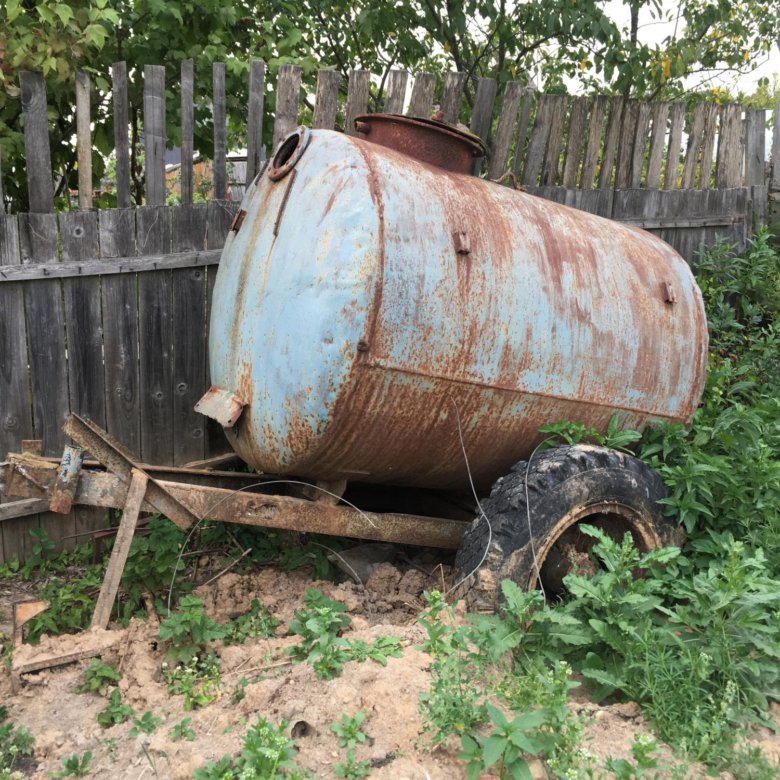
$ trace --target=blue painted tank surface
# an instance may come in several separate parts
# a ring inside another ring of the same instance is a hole
[[[212,382],[247,404],[236,425],[225,432],[238,454],[259,471],[315,479],[343,479],[440,488],[464,488],[468,485],[464,449],[476,483],[484,487],[505,473],[540,441],[539,426],[568,418],[603,431],[615,411],[624,427],[641,428],[653,420],[688,421],[703,390],[708,345],[702,298],[686,263],[671,247],[653,235],[478,178],[446,171],[378,144],[330,131],[314,130],[288,173],[275,181],[263,170],[245,196],[243,224],[227,238],[214,289],[209,351]]]

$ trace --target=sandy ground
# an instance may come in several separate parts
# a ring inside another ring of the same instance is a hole
[[[222,661],[222,696],[202,709],[185,713],[182,697],[169,694],[163,677],[164,647],[158,646],[155,622],[133,620],[126,630],[114,625],[119,641],[102,658],[120,669],[122,698],[140,715],[150,710],[164,721],[154,734],[129,737],[130,722],[103,729],[96,723],[96,715],[107,702],[97,694],[77,694],[87,660],[25,677],[20,692],[12,694],[9,670],[0,670],[0,699],[16,724],[26,726],[35,737],[35,756],[25,767],[27,776],[45,778],[62,768],[61,758],[90,750],[93,754],[90,776],[120,778],[189,778],[201,764],[239,751],[246,726],[261,716],[273,722],[288,721],[298,747],[298,764],[320,778],[334,778],[334,765],[345,757],[330,727],[345,714],[366,713],[363,729],[370,739],[357,749],[357,758],[371,762],[371,778],[437,780],[466,777],[457,742],[431,752],[421,736],[422,722],[418,708],[419,694],[428,688],[431,657],[417,649],[425,637],[415,619],[423,606],[422,590],[440,587],[441,570],[430,577],[416,569],[382,564],[364,586],[311,581],[306,574],[267,569],[248,575],[228,573],[212,584],[195,591],[213,617],[223,622],[247,610],[255,596],[282,622],[275,637],[232,646],[213,643]],[[327,681],[318,679],[308,664],[290,664],[284,652],[296,639],[285,635],[285,628],[312,584],[329,596],[346,604],[352,623],[346,638],[398,637],[404,645],[403,658],[390,658],[386,667],[372,661],[347,663],[340,677]],[[634,703],[597,706],[579,691],[570,706],[589,715],[585,746],[601,763],[607,756],[629,757],[632,738],[648,729]],[[0,629],[9,634],[10,601],[35,595],[32,588],[0,582],[0,611],[6,620]],[[78,640],[73,637],[44,638],[39,648],[23,651],[29,655],[46,650],[71,650]],[[191,717],[195,741],[172,741],[169,731],[185,717]],[[762,746],[770,757],[780,756],[780,738],[765,733]],[[250,680],[243,699],[234,703],[232,694],[242,676]],[[543,778],[543,770],[536,764],[534,774]]]

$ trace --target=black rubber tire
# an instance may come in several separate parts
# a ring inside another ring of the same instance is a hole
[[[456,595],[465,599],[471,611],[492,611],[501,597],[500,584],[503,579],[511,579],[525,589],[537,587],[538,579],[535,558],[544,575],[548,555],[562,539],[581,539],[584,550],[593,544],[592,539],[576,532],[576,524],[581,521],[603,526],[605,531],[620,539],[629,530],[640,549],[646,550],[681,544],[685,535],[676,520],[665,515],[659,500],[668,494],[659,475],[635,457],[612,449],[589,445],[558,446],[534,455],[529,468],[527,460],[518,462],[509,474],[495,482],[489,498],[481,502],[483,512],[489,518],[492,534],[482,516],[477,517],[466,532],[455,561],[456,582],[467,577],[456,590]],[[533,550],[529,537],[529,518],[533,539]],[[560,553],[549,556],[551,560],[560,560]]]

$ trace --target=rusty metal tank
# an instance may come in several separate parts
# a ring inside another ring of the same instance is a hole
[[[568,418],[603,431],[615,412],[622,426],[640,429],[653,421],[689,421],[699,401],[705,377],[707,334],[702,298],[687,264],[668,244],[650,234],[467,174],[473,158],[483,153],[480,140],[441,124],[389,115],[359,117],[359,136],[300,128],[285,140],[247,192],[224,248],[214,289],[209,346],[211,381],[232,408],[225,433],[238,455],[261,472],[327,480],[342,479],[437,488],[467,487],[466,456],[476,485],[484,488],[534,449],[542,425]]]

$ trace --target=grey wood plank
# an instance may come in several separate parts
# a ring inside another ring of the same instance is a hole
[[[170,465],[173,459],[172,392],[172,295],[170,270],[139,273],[139,398],[141,414],[141,442],[140,455],[145,463]],[[146,207],[136,211],[137,244],[139,253],[164,253],[170,251],[168,210],[163,207]]]
[[[768,211],[768,184],[750,186],[750,212],[752,216],[751,233],[755,233],[767,225]]]
[[[116,172],[117,206],[121,208],[129,207],[131,203],[129,148],[128,132],[129,116],[127,86],[127,72],[126,63],[122,61],[113,64],[111,68],[112,78],[112,96],[114,123],[114,142],[116,157]]]
[[[742,131],[741,106],[734,104],[720,106],[720,129],[718,143],[716,166],[716,188],[721,189],[742,186],[742,172],[741,135]]]
[[[214,62],[212,68],[212,109],[214,150],[212,199],[219,200],[225,199],[227,194],[227,166],[226,162],[227,152],[226,96],[225,91],[225,64]]]
[[[712,165],[715,143],[718,115],[718,107],[714,104],[707,104],[704,121],[704,126],[701,157],[699,179],[699,189],[709,189],[711,185],[712,175]]]
[[[551,114],[554,95],[543,94],[539,96],[533,128],[529,142],[523,170],[522,181],[525,185],[535,186],[540,175],[549,136]]]
[[[207,457],[219,455],[233,450],[225,436],[224,429],[213,419],[204,417],[205,429],[205,449]],[[208,322],[210,318],[214,287],[218,271],[218,266],[211,266],[206,269],[206,321]],[[206,366],[205,388],[209,388],[212,384],[207,357]],[[207,328],[205,343],[207,356],[208,356],[208,346],[209,332]]]
[[[588,190],[593,189],[596,168],[602,143],[602,138],[604,131],[604,120],[610,98],[604,95],[599,95],[592,99],[588,128],[587,140],[583,160],[582,171],[580,179],[580,188]]]
[[[598,185],[600,189],[612,187],[613,175],[613,170],[615,163],[622,124],[624,100],[622,97],[613,97],[610,101],[609,117],[599,173]]]
[[[92,150],[90,120],[90,80],[88,74],[81,70],[77,70],[75,79],[76,97],[76,122],[78,173],[78,189],[79,209],[92,209]]]
[[[285,64],[279,68],[276,91],[276,105],[273,138],[274,151],[285,137],[295,129],[297,121],[302,70],[301,66]]]
[[[214,250],[221,249],[224,245],[233,218],[239,207],[238,203],[227,201],[213,201],[208,204],[208,211],[206,243],[207,250]]]
[[[580,155],[582,150],[585,130],[588,100],[584,97],[573,97],[572,102],[567,138],[564,167],[562,177],[562,186],[572,189],[576,184],[577,176],[579,169]]]
[[[205,336],[207,325],[205,318],[206,270],[202,268],[192,268],[172,271],[173,336],[173,414],[171,422],[173,430],[173,465],[179,465],[205,457],[205,417],[194,411],[194,406],[206,391],[206,345]],[[173,252],[205,249],[208,212],[206,203],[171,209]]]
[[[470,124],[470,131],[481,138],[490,149],[490,138],[493,109],[497,92],[497,80],[490,78],[479,78]],[[478,158],[472,162],[472,174],[477,174],[482,168],[486,161]]]
[[[764,159],[766,143],[766,109],[751,108],[745,110],[746,127],[745,142],[745,185],[750,186],[761,186],[765,184],[765,164]]]
[[[317,76],[315,103],[312,127],[316,129],[325,129],[334,130],[338,105],[338,93],[340,81],[340,75],[337,71],[329,69],[319,69]]]
[[[368,104],[370,76],[369,72],[365,70],[351,70],[348,81],[348,89],[344,131],[349,135],[357,135],[354,124],[356,117],[367,112]]]
[[[634,133],[634,140],[632,152],[630,177],[629,186],[633,188],[637,188],[641,186],[645,157],[645,153],[651,113],[651,105],[646,102],[641,102],[638,107],[638,113],[636,125]]]
[[[552,186],[557,184],[560,167],[560,160],[567,103],[567,95],[552,95],[553,100],[551,109],[549,135],[542,169],[541,180],[541,186]]]
[[[694,185],[694,175],[698,164],[700,160],[700,153],[704,128],[704,123],[706,108],[705,104],[698,104],[694,109],[692,123],[688,138],[687,148],[684,162],[681,183],[681,189],[691,189]]]
[[[532,87],[527,87],[523,90],[522,103],[519,112],[518,120],[517,135],[515,146],[512,170],[517,179],[521,181],[523,174],[523,166],[525,159],[531,113],[535,99],[536,92]]]
[[[432,113],[434,93],[436,84],[436,78],[433,73],[424,72],[420,72],[415,77],[407,115],[420,118],[430,118]]]
[[[506,170],[513,137],[517,124],[517,119],[524,88],[520,82],[508,82],[505,86],[502,101],[489,167],[489,178],[498,179]]]
[[[59,455],[65,442],[61,427],[69,412],[68,383],[66,356],[65,326],[62,302],[62,284],[58,279],[43,279],[25,283],[25,301],[35,437],[42,440],[45,455]],[[59,262],[59,239],[56,216],[52,214],[22,214],[18,216],[20,247],[23,264]]]
[[[444,123],[453,125],[457,124],[459,120],[462,98],[466,80],[466,74],[458,72],[448,72],[444,77],[440,110],[441,110]]]
[[[194,146],[194,61],[190,59],[182,60],[180,73],[181,85],[181,150],[180,183],[181,202],[185,204],[192,203],[193,195],[193,168]]]
[[[48,125],[46,88],[42,74],[21,70],[19,77],[24,124],[25,164],[28,188],[29,210],[34,213],[47,213],[53,211],[53,197],[54,193]]]
[[[75,277],[63,280],[63,297],[67,343],[68,385],[70,409],[81,416],[92,420],[102,427],[106,427],[101,301],[100,277],[93,276],[84,278]],[[60,235],[63,261],[70,262],[97,257],[99,253],[97,212],[63,212],[59,216]],[[50,521],[52,539],[54,533],[60,538],[76,533],[81,535],[107,526],[109,517],[107,510],[80,506],[74,508],[68,519],[55,515]],[[66,547],[75,544],[75,539],[64,540]],[[41,517],[42,527],[46,527],[45,519]],[[114,315],[109,311],[106,318]]]
[[[615,184],[617,188],[626,188],[631,186],[633,151],[636,138],[637,124],[639,116],[639,103],[634,100],[629,100],[624,107],[620,136],[620,143],[618,151]]]
[[[264,61],[253,59],[250,64],[248,113],[247,126],[247,142],[246,187],[250,185],[260,169],[263,146],[262,141],[265,83],[265,72],[266,66]]]
[[[681,102],[677,102],[672,105],[666,168],[664,178],[664,190],[676,189],[679,173],[679,167],[681,151],[681,145],[685,116],[685,104]]]
[[[773,113],[773,131],[771,151],[772,169],[770,183],[770,189],[773,191],[780,191],[780,102],[775,107]]]
[[[652,125],[649,156],[648,161],[646,185],[647,189],[658,189],[660,185],[661,170],[665,145],[669,110],[669,104],[665,102],[658,102],[652,105]]]
[[[165,202],[165,163],[164,159],[166,144],[165,89],[165,70],[163,66],[147,65],[144,68],[144,142],[145,158],[146,202],[148,206],[162,206]]]
[[[383,113],[391,113],[402,114],[405,100],[409,74],[408,71],[401,69],[394,69],[389,72],[383,107]]]
[[[133,452],[140,453],[139,365],[138,338],[138,280],[135,274],[102,276],[101,291],[104,316],[103,325],[106,423],[106,430]],[[135,253],[135,212],[132,208],[99,211],[99,232],[101,256],[105,258],[127,257]]]

